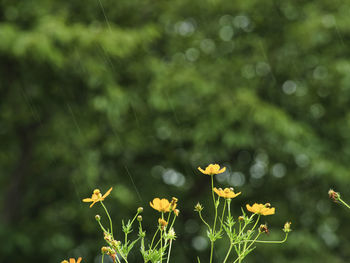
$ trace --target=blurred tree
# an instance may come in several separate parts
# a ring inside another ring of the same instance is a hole
[[[1,170],[0,185],[2,206],[0,236],[5,241],[0,250],[0,262],[37,261],[57,262],[69,255],[82,255],[87,263],[97,256],[102,240],[93,218],[95,211],[80,202],[96,187],[106,190],[111,184],[115,188],[109,202],[115,222],[132,214],[139,205],[146,206],[154,196],[179,196],[183,222],[178,223],[178,240],[174,249],[175,261],[194,262],[196,252],[203,257],[208,253],[195,236],[200,232],[192,207],[197,200],[203,200],[205,207],[211,209],[206,194],[209,189],[207,178],[197,175],[196,166],[218,161],[229,168],[216,182],[221,185],[232,184],[245,194],[237,200],[236,211],[247,202],[272,202],[277,209],[277,216],[268,219],[277,234],[284,221],[291,219],[295,229],[286,246],[258,247],[256,254],[249,257],[246,262],[310,262],[321,258],[325,261],[344,262],[350,258],[348,247],[349,226],[341,225],[349,216],[341,207],[334,209],[327,199],[327,189],[332,186],[346,195],[350,179],[348,175],[350,151],[350,114],[348,108],[350,96],[349,53],[347,46],[350,36],[348,27],[350,4],[343,1],[244,1],[226,2],[217,0],[199,1],[116,1],[104,0],[84,2],[70,1],[60,2],[49,0],[15,2],[3,0],[0,4],[0,98]],[[145,208],[145,220],[151,229],[156,219]],[[215,252],[220,259],[224,247]]]

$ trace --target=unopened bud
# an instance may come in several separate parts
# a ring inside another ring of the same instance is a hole
[[[194,211],[201,212],[203,210],[203,206],[198,202],[195,206],[195,207]]]
[[[266,203],[265,206],[266,208],[270,208],[271,206],[271,204],[270,203]]]
[[[66,260],[64,260],[60,263],[70,263]]]
[[[142,220],[142,216],[140,214],[137,218],[137,219],[140,223]]]
[[[139,207],[137,210],[138,213],[142,213],[143,211],[143,207]]]
[[[179,216],[180,210],[179,209],[175,209],[174,212],[175,215],[178,216]]]
[[[101,248],[101,253],[104,254],[108,253],[109,249],[109,247],[105,247],[105,246]]]
[[[266,224],[261,224],[259,228],[260,233],[264,233],[269,234],[269,230]]]
[[[101,218],[100,215],[95,215],[95,219],[98,221],[100,221]]]
[[[112,240],[111,242],[112,246],[116,249],[120,246],[121,242],[116,240]]]
[[[240,221],[244,221],[244,217],[243,216],[239,216],[238,219]]]
[[[172,197],[172,199],[170,203],[170,210],[173,211],[174,211],[177,205],[178,199],[174,197]]]
[[[292,231],[291,228],[291,222],[286,222],[284,225],[283,231],[286,233],[288,233]]]
[[[160,226],[162,230],[168,225],[168,222],[161,218],[158,219],[159,226]]]
[[[335,202],[339,201],[340,197],[340,196],[339,192],[336,192],[332,189],[331,188],[328,192],[329,198],[333,200]]]

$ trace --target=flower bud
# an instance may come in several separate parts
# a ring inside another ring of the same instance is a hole
[[[172,199],[170,203],[170,210],[173,211],[174,211],[177,205],[178,199],[174,197],[172,197]]]
[[[292,231],[290,225],[291,227],[291,222],[286,222],[284,225],[283,231],[286,233],[288,233]]]
[[[96,221],[100,221],[101,218],[100,215],[95,215],[95,217]]]
[[[175,215],[178,216],[179,216],[180,210],[179,209],[175,209],[174,212]]]
[[[161,218],[158,219],[159,226],[160,226],[162,230],[168,225],[168,222]]]
[[[194,211],[201,212],[203,210],[203,206],[198,202],[195,206],[195,207]]]
[[[266,208],[270,208],[271,206],[271,204],[270,203],[266,203],[265,206]]]
[[[239,216],[238,219],[240,221],[244,221],[244,217],[243,216]]]
[[[112,243],[113,248],[117,249],[120,245],[121,243],[121,242],[116,240],[112,240],[111,245]]]
[[[143,211],[143,207],[138,207],[137,211],[138,213],[142,213]]]
[[[108,253],[109,249],[110,248],[105,246],[101,248],[101,253],[104,254]]]
[[[173,228],[171,228],[168,233],[169,239],[175,240],[174,239],[176,238],[176,234]]]
[[[340,199],[340,195],[339,192],[336,192],[332,189],[331,188],[328,192],[329,198],[333,200],[335,202],[336,202]]]
[[[142,220],[142,216],[140,214],[137,218],[137,219],[140,223]]]
[[[70,263],[66,260],[64,260],[60,263]]]
[[[264,233],[269,234],[269,230],[266,224],[261,224],[259,228],[260,233]]]

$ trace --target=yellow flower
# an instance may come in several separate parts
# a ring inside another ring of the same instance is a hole
[[[80,263],[82,259],[80,256],[77,260],[77,261],[73,258],[71,258],[69,259],[69,263],[76,263]],[[65,260],[60,263],[68,263],[68,261],[66,260]]]
[[[152,202],[150,202],[150,206],[156,210],[160,212],[169,212],[170,210],[170,204],[168,200],[164,198],[162,199],[158,198],[154,198]]]
[[[92,195],[91,198],[87,198],[83,199],[83,202],[92,202],[92,205],[91,203],[90,208],[96,203],[102,201],[109,195],[112,190],[112,186],[102,197],[102,194],[101,194],[99,189],[96,189],[94,190]]]
[[[221,170],[220,167],[218,164],[211,164],[207,166],[205,170],[204,170],[199,167],[198,166],[198,170],[204,174],[209,175],[214,175],[219,174],[225,172],[226,168],[227,167],[223,167]]]
[[[234,198],[239,195],[241,194],[241,192],[237,193],[238,194],[234,193],[233,188],[225,188],[224,190],[220,188],[218,189],[214,187],[214,189],[213,189],[215,193],[221,197],[228,199],[230,199]]]
[[[266,216],[267,215],[271,215],[275,214],[275,208],[270,208],[269,205],[260,204],[254,203],[253,206],[250,206],[248,203],[246,206],[247,210],[253,213]]]

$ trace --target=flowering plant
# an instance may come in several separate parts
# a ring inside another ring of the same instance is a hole
[[[204,219],[202,213],[203,207],[199,202],[195,207],[195,211],[198,212],[200,218],[207,228],[207,236],[210,242],[210,255],[209,262],[213,263],[213,257],[214,245],[217,240],[223,238],[223,235],[226,234],[229,246],[225,257],[222,262],[226,263],[231,255],[233,247],[237,255],[237,256],[233,263],[240,262],[254,249],[253,245],[256,243],[283,243],[287,240],[288,234],[291,230],[290,226],[290,222],[285,223],[283,230],[286,233],[284,239],[279,241],[267,241],[259,240],[260,235],[269,233],[269,230],[266,224],[262,224],[258,227],[260,217],[275,214],[275,208],[271,207],[270,203],[262,204],[254,203],[251,207],[248,203],[245,208],[253,214],[249,217],[242,208],[242,214],[236,220],[231,213],[231,203],[233,198],[235,198],[241,194],[241,192],[235,193],[233,188],[227,188],[223,189],[214,187],[214,175],[220,174],[226,171],[226,167],[222,168],[217,164],[211,164],[204,170],[198,166],[198,170],[202,173],[211,177],[211,188],[214,210],[214,218],[212,226]],[[221,209],[221,214],[219,217],[219,213],[221,198],[223,199],[223,205]],[[219,197],[215,198],[215,193]],[[196,259],[200,262],[199,258]]]
[[[166,260],[166,263],[170,262],[172,244],[176,237],[174,228],[174,224],[180,212],[177,207],[178,203],[178,199],[174,197],[170,200],[163,198],[154,198],[149,204],[149,206],[160,213],[157,226],[150,242],[146,242],[146,231],[144,231],[142,224],[142,217],[143,207],[138,208],[134,217],[126,222],[122,221],[122,233],[117,235],[113,230],[113,223],[107,208],[103,202],[111,193],[112,189],[111,187],[103,196],[99,189],[95,189],[90,198],[84,198],[83,202],[91,203],[90,208],[96,203],[100,203],[104,210],[108,219],[109,228],[103,225],[100,215],[96,215],[95,218],[103,234],[106,245],[101,248],[102,258],[102,263],[105,255],[109,256],[114,263],[128,263],[128,254],[140,240],[140,250],[144,263],[161,263]],[[211,245],[209,262],[213,263],[213,254],[215,242],[226,234],[228,243],[228,250],[222,262],[226,263],[232,255],[232,249],[236,251],[237,256],[233,263],[242,262],[245,257],[254,249],[253,245],[256,243],[283,243],[287,240],[288,234],[291,230],[290,226],[290,222],[285,223],[283,230],[285,233],[285,239],[278,241],[267,241],[259,240],[260,235],[270,233],[266,224],[262,224],[258,227],[260,217],[275,214],[275,208],[268,203],[264,204],[260,204],[246,205],[246,210],[252,213],[249,217],[242,208],[242,214],[236,219],[231,212],[231,201],[242,193],[241,192],[235,193],[233,188],[227,188],[223,189],[214,187],[214,175],[225,172],[226,168],[221,168],[216,164],[211,164],[204,170],[198,167],[199,171],[211,177],[211,194],[213,199],[214,209],[214,218],[212,226],[204,219],[202,214],[203,206],[199,203],[195,206],[195,210],[207,229],[207,236]],[[138,222],[138,233],[136,238],[130,240],[130,235],[133,230],[133,226],[136,221]],[[70,258],[69,263],[75,263],[75,258]],[[80,256],[76,262],[80,263],[82,259]],[[218,215],[221,208],[221,216]],[[68,263],[65,259],[62,263]],[[198,256],[196,260],[200,263]]]

